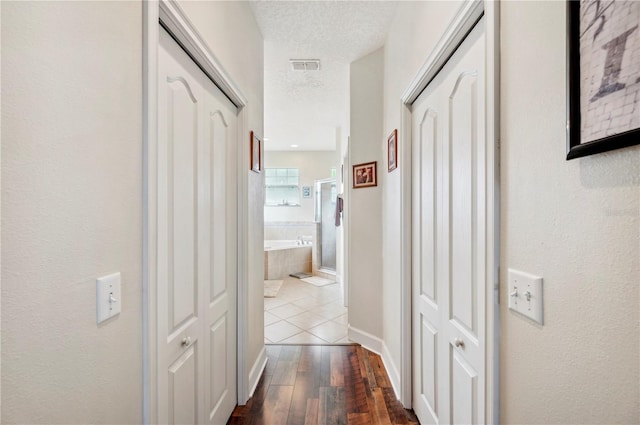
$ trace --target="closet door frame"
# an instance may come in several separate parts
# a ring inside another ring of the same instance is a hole
[[[485,72],[486,84],[486,116],[487,176],[487,241],[486,310],[486,396],[485,417],[480,420],[484,423],[499,423],[499,330],[500,326],[499,309],[500,209],[499,135],[500,123],[499,93],[500,47],[499,31],[500,25],[500,2],[491,0],[472,0],[463,3],[434,49],[405,91],[401,98],[401,129],[399,142],[402,146],[401,153],[401,204],[401,324],[401,359],[400,370],[401,380],[398,397],[406,408],[411,408],[413,379],[412,372],[412,169],[412,105],[424,89],[448,60],[478,21],[484,17],[486,44]]]
[[[155,274],[157,260],[155,255],[157,248],[156,196],[157,190],[157,109],[158,95],[157,82],[158,50],[160,26],[167,30],[207,75],[238,109],[237,146],[238,199],[237,204],[238,221],[237,294],[237,353],[244,353],[247,342],[246,332],[248,295],[247,278],[247,257],[248,235],[247,215],[248,181],[244,158],[248,157],[248,147],[242,135],[248,134],[247,110],[248,100],[239,89],[233,77],[226,72],[175,0],[148,0],[142,2],[143,14],[143,215],[143,345],[143,424],[157,423],[157,384],[156,380],[157,362],[157,332],[155,323],[157,315],[157,282]],[[249,373],[244,356],[237,356],[237,375],[238,403],[243,404],[249,399]]]

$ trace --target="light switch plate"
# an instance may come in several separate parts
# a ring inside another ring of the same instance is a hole
[[[121,274],[118,272],[97,279],[96,283],[97,319],[98,324],[120,313],[121,309]]]
[[[543,293],[542,288],[543,278],[512,269],[508,269],[508,295],[509,299],[508,304],[509,309],[517,312],[543,325]]]

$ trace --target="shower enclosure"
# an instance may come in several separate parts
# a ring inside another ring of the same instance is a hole
[[[336,198],[337,194],[335,177],[330,179],[318,180],[315,183],[316,200],[315,209],[315,219],[318,224],[319,222],[317,240],[317,257],[319,261],[319,270],[335,273],[336,269],[336,233],[335,224]]]

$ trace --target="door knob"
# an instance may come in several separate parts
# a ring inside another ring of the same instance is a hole
[[[191,345],[191,338],[189,337],[184,337],[182,340],[181,344],[183,347],[187,347]]]
[[[464,341],[458,338],[455,338],[454,343],[455,346],[460,348],[464,349],[465,346]]]

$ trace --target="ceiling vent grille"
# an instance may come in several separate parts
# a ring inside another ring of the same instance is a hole
[[[320,71],[320,60],[316,59],[290,59],[291,67],[292,71]]]

